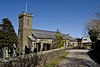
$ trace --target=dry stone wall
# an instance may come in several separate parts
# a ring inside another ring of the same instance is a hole
[[[35,53],[24,55],[19,56],[11,58],[4,60],[0,60],[0,67],[44,67],[45,64],[49,62],[53,59],[57,57],[58,56],[62,55],[64,53],[65,49],[63,48],[59,48],[61,49],[55,49],[47,51],[43,51],[41,52]]]

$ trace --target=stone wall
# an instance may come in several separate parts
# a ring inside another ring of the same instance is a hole
[[[65,52],[65,48],[61,48],[59,49],[55,49],[47,51],[43,51],[41,52],[35,53],[24,55],[22,55],[20,56],[7,59],[4,61],[5,60],[0,60],[0,67],[44,67],[45,64],[49,62],[53,59],[60,55],[61,55]]]

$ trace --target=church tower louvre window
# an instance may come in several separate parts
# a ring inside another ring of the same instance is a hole
[[[29,20],[27,20],[27,26],[29,26]]]

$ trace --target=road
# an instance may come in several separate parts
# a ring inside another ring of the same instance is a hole
[[[56,66],[59,67],[100,67],[100,65],[95,62],[89,57],[87,53],[89,51],[87,50],[66,50],[68,53],[69,51],[69,53],[63,61],[58,65]]]

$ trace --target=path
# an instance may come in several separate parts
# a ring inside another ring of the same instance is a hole
[[[63,61],[58,65],[56,66],[59,67],[100,67],[100,66],[91,59],[87,54],[88,50],[67,50],[65,51],[70,52],[67,56],[65,60]]]

